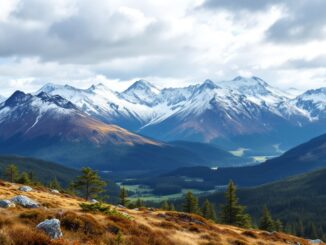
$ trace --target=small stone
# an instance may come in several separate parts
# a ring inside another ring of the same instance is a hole
[[[14,197],[10,200],[13,202],[24,207],[29,208],[35,208],[39,207],[39,204],[35,201],[27,197],[22,195],[19,195]]]
[[[50,193],[59,194],[61,193],[56,189],[51,189],[50,191],[52,192]]]
[[[116,207],[121,208],[126,208],[126,207],[120,204]]]
[[[44,231],[47,235],[53,239],[55,239],[59,238],[63,236],[60,226],[60,221],[57,219],[47,219],[37,225],[36,228]]]
[[[9,200],[0,200],[0,207],[4,208],[15,207],[16,206],[15,203],[14,203]]]
[[[92,204],[97,203],[99,202],[96,200],[96,199],[92,199],[91,198],[90,203],[94,203]]]
[[[33,190],[31,187],[27,186],[21,186],[19,189],[20,191],[29,192]]]

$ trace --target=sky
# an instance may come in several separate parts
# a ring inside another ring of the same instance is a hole
[[[116,90],[123,90],[134,81],[138,79],[148,80],[158,87],[180,87],[210,79],[214,81],[230,80],[237,76],[258,76],[274,86],[283,89],[295,88],[301,90],[326,86],[326,0],[160,0],[46,0],[0,0],[0,94],[8,96],[17,89],[32,92],[49,82],[61,84],[68,84],[82,88],[101,82]]]

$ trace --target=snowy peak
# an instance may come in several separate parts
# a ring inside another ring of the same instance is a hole
[[[22,103],[26,102],[32,98],[33,96],[30,94],[25,94],[24,92],[17,90],[6,100],[4,106],[13,107]]]
[[[299,108],[306,111],[308,113],[309,113],[311,117],[315,119],[326,118],[326,87],[325,87],[317,89],[309,90],[293,99],[291,102],[293,103]]]
[[[147,81],[143,80],[138,80],[129,87],[125,92],[138,90],[140,91],[142,90],[149,91],[149,90],[156,94],[159,93],[159,89],[154,86],[154,85]]]
[[[121,94],[122,97],[128,101],[132,103],[136,103],[143,104],[150,106],[156,105],[157,101],[157,96],[160,92],[160,90],[150,83],[144,80],[139,80],[134,83],[126,90],[122,93]]]

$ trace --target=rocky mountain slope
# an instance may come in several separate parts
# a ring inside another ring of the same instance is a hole
[[[107,214],[81,211],[80,205],[83,200],[64,194],[57,194],[43,188],[34,189],[30,192],[23,192],[19,190],[19,185],[14,185],[1,181],[0,188],[0,199],[10,199],[18,195],[23,195],[38,203],[38,208],[26,208],[19,206],[7,208],[1,208],[0,239],[2,245],[17,244],[115,244],[123,242],[127,244],[150,244],[165,245],[176,244],[181,245],[204,244],[218,244],[222,245],[233,244],[267,244],[271,245],[284,244],[297,244],[306,245],[310,244],[308,240],[277,232],[272,233],[256,230],[247,230],[230,226],[215,224],[198,216],[175,212],[169,212],[151,209],[130,210],[125,208],[112,206]],[[54,217],[58,223],[50,230],[43,231],[35,227],[48,218],[47,224],[52,224]],[[51,239],[55,234],[58,239]]]

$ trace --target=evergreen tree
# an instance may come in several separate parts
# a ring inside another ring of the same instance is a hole
[[[11,164],[7,166],[4,173],[5,177],[12,183],[15,183],[13,182],[17,181],[19,175],[18,170],[18,169],[15,164]]]
[[[223,223],[237,226],[246,228],[250,228],[251,226],[251,219],[249,215],[245,212],[245,207],[240,205],[238,202],[238,199],[236,195],[236,188],[233,182],[231,181],[230,180],[227,190],[225,194],[226,202],[223,206],[222,204],[221,220]]]
[[[207,219],[209,219],[215,221],[216,221],[216,214],[215,209],[212,203],[211,203],[206,199],[202,207],[202,216]]]
[[[49,185],[48,183],[49,188],[59,190],[61,190],[61,186],[56,177],[54,177],[49,183]]]
[[[94,171],[90,168],[83,168],[82,171],[82,175],[76,178],[76,180],[74,183],[75,188],[82,194],[85,199],[86,200],[90,200],[88,199],[93,198],[104,191],[104,187],[106,186],[106,182],[102,181],[100,177],[97,173],[98,172]]]
[[[121,187],[123,188],[120,188],[120,204],[124,206],[127,206],[128,202],[128,198],[127,200],[128,195],[127,190],[126,191],[125,187]]]
[[[170,210],[170,206],[167,200],[164,200],[161,206],[161,210],[162,209],[167,211]]]
[[[30,184],[31,182],[30,177],[29,179],[29,174],[26,172],[22,172],[18,180],[18,183],[23,184]]]
[[[270,212],[267,207],[264,207],[262,213],[261,219],[260,220],[259,229],[269,231],[274,231],[275,229],[275,222],[274,222],[270,213]]]
[[[198,199],[191,193],[193,192],[188,192],[185,196],[184,198],[183,209],[184,212],[191,213],[199,214],[200,212],[199,206],[198,203]]]
[[[139,197],[136,202],[136,206],[137,208],[144,207],[144,203],[143,200],[142,201]]]
[[[275,231],[283,231],[283,225],[281,221],[281,220],[278,219],[274,221],[274,225]]]
[[[169,208],[170,211],[176,211],[175,207],[173,203],[170,203]]]

